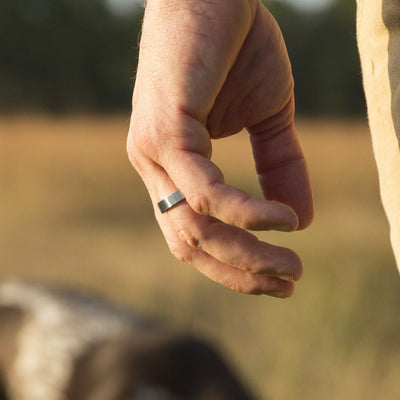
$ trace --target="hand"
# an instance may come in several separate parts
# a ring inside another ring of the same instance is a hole
[[[157,219],[171,251],[177,258],[194,266],[210,278],[237,291],[258,294],[264,293],[279,297],[288,297],[294,292],[294,283],[302,274],[302,262],[293,251],[262,242],[246,230],[270,230],[290,231],[306,227],[313,219],[313,204],[306,164],[294,130],[294,106],[293,83],[290,64],[279,26],[259,0],[148,0],[144,19],[137,75],[133,98],[133,109],[127,147],[130,160],[141,176],[151,196]],[[240,132],[244,127],[249,131],[259,179],[266,200],[252,198],[239,189],[224,184],[223,174],[211,160],[211,138],[220,138]],[[157,202],[179,188],[187,199],[163,214],[158,210]]]

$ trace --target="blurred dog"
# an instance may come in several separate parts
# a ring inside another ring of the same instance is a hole
[[[114,305],[96,296],[68,288],[24,281],[7,281],[0,284],[0,400],[220,400],[249,400],[253,398],[231,371],[227,365],[210,345],[190,335],[177,333],[160,323]]]

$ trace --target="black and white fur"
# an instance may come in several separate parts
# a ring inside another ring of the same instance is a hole
[[[176,333],[160,323],[119,307],[88,293],[57,286],[16,280],[0,283],[0,400],[226,400],[252,400],[251,396],[212,347],[208,344],[190,335]]]

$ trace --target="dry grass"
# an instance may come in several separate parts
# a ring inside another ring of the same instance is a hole
[[[305,274],[292,299],[283,301],[265,297],[250,297],[234,293],[209,281],[195,271],[172,258],[154,221],[147,195],[140,180],[127,161],[124,148],[128,117],[54,119],[42,117],[0,119],[0,276],[19,275],[76,283],[98,290],[119,301],[153,313],[177,325],[206,336],[219,343],[248,381],[265,398],[284,400],[301,399],[355,400],[398,399],[398,373],[400,358],[400,326],[398,312],[400,304],[400,284],[389,245],[386,221],[378,199],[377,177],[365,122],[331,121],[299,121],[298,128],[309,162],[315,192],[317,215],[314,225],[304,232],[292,234],[262,233],[266,240],[293,248],[304,258]],[[242,135],[215,143],[215,158],[226,173],[227,180],[257,195],[258,190],[246,137]]]

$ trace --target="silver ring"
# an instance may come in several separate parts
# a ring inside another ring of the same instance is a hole
[[[165,197],[157,203],[158,206],[162,214],[163,213],[164,213],[177,204],[182,201],[186,199],[185,198],[179,189]]]

